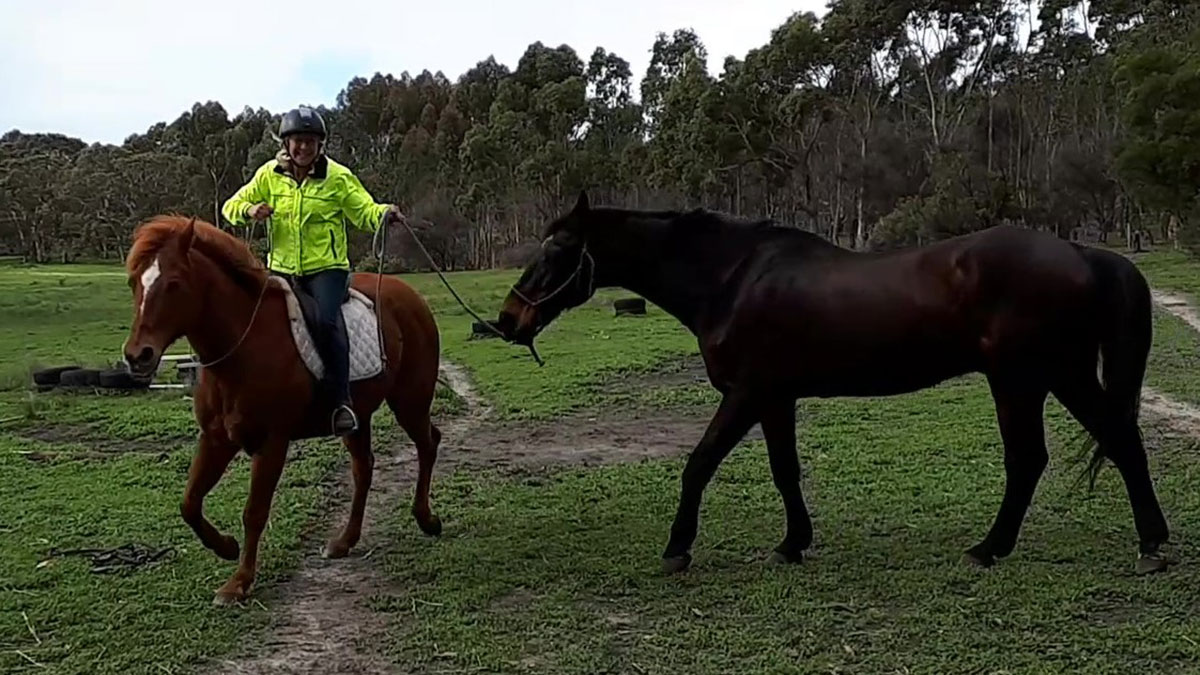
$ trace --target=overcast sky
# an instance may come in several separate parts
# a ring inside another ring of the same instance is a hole
[[[441,70],[452,80],[491,54],[512,69],[528,44],[539,40],[548,45],[569,44],[585,60],[600,45],[630,61],[637,82],[645,72],[656,33],[688,27],[696,31],[708,50],[710,71],[718,73],[727,54],[740,56],[769,40],[770,32],[796,10],[824,14],[826,0],[746,0],[739,10],[731,0],[501,0],[490,10],[491,0],[402,1],[294,0],[257,4],[245,0],[151,1],[0,0],[0,133],[16,128],[26,132],[60,132],[94,142],[117,143],[159,121],[171,121],[197,101],[219,100],[233,116],[246,104],[278,112],[302,103],[331,105],[352,76]]]

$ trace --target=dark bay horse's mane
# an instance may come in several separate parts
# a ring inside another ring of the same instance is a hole
[[[632,221],[644,222],[661,221],[660,225],[649,225],[663,228],[663,232],[668,238],[685,239],[703,234],[730,235],[722,238],[722,246],[733,244],[736,239],[752,245],[767,239],[782,238],[794,243],[798,243],[815,253],[835,254],[850,252],[811,232],[780,223],[773,218],[742,218],[723,212],[700,208],[689,210],[644,210],[600,207],[590,210],[591,217],[614,218],[627,222]],[[544,237],[551,236],[567,224],[568,219],[564,218],[553,222],[547,227]]]
[[[194,234],[191,249],[204,255],[233,277],[236,283],[252,293],[260,292],[266,271],[263,264],[243,241],[203,220],[174,214],[155,216],[138,227],[133,234],[133,242],[126,260],[127,272],[132,276],[150,265],[164,247],[179,236],[192,224]]]

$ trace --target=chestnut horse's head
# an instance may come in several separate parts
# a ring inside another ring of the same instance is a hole
[[[134,318],[124,349],[124,356],[131,372],[142,377],[155,372],[164,351],[176,340],[185,334],[200,316],[201,294],[193,277],[189,256],[196,234],[197,225],[194,218],[172,217],[159,217],[140,226],[134,236],[134,241],[126,260],[129,285],[133,296]]]
[[[560,314],[587,301],[595,291],[595,263],[587,245],[587,225],[591,212],[586,193],[581,193],[574,208],[550,224],[538,255],[527,267],[506,298],[495,326],[508,341],[527,346],[532,344],[534,338]]]

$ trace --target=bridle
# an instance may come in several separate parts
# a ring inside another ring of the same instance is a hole
[[[589,251],[586,242],[582,247],[577,267],[572,273],[561,285],[551,292],[541,297],[535,301],[530,299],[513,284],[510,291],[530,307],[537,307],[555,297],[564,291],[575,282],[583,270],[585,260],[589,263],[588,282],[588,291],[587,296],[591,296],[594,291],[595,275],[595,262]]]

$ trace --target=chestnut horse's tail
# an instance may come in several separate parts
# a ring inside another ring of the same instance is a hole
[[[1097,324],[1100,329],[1100,359],[1106,411],[1103,426],[1110,438],[1098,438],[1086,471],[1090,487],[1093,487],[1106,455],[1105,451],[1115,436],[1116,442],[1128,434],[1133,434],[1140,443],[1141,433],[1138,425],[1142,390],[1152,339],[1152,298],[1149,286],[1144,276],[1131,261],[1116,253],[1092,248],[1083,248],[1083,254],[1092,269],[1098,284]]]

